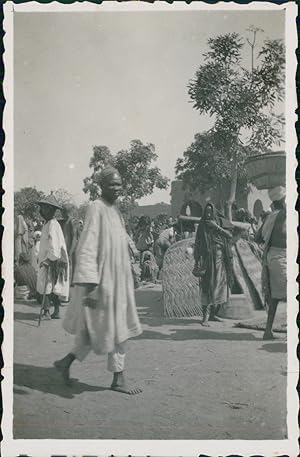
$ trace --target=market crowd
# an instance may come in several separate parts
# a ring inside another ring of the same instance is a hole
[[[228,299],[233,280],[232,255],[231,247],[235,238],[236,226],[222,215],[211,202],[207,203],[200,220],[187,217],[174,219],[165,215],[151,219],[147,216],[134,217],[125,222],[116,203],[121,194],[122,184],[120,174],[115,168],[108,166],[101,172],[100,181],[102,193],[101,198],[89,204],[84,221],[76,219],[67,208],[60,206],[53,193],[37,202],[43,222],[33,221],[21,214],[17,215],[15,223],[15,256],[14,275],[16,300],[35,299],[41,304],[40,318],[44,320],[60,319],[60,304],[69,302],[63,323],[65,330],[74,335],[74,346],[67,355],[54,363],[65,383],[69,383],[70,366],[75,360],[82,361],[92,349],[97,354],[108,354],[108,370],[113,373],[111,389],[130,394],[139,393],[141,389],[127,385],[124,375],[124,366],[128,340],[142,333],[136,308],[134,289],[143,284],[160,282],[165,253],[175,242],[194,236],[194,268],[192,273],[199,279],[203,317],[202,325],[207,326],[209,319],[217,319],[218,309]],[[257,252],[263,266],[263,288],[265,293],[268,318],[264,338],[273,339],[272,328],[278,302],[286,299],[286,223],[285,188],[279,187],[270,190],[269,195],[273,203],[270,211],[262,214],[259,221],[243,208],[234,208],[234,219],[248,227],[242,234],[258,246]]]

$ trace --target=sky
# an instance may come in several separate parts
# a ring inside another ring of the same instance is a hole
[[[207,38],[230,32],[236,32],[247,37],[247,28],[251,25],[262,28],[265,32],[259,35],[258,48],[263,39],[284,38],[284,12],[242,11],[229,12],[213,11],[163,12],[151,12],[43,13],[15,13],[14,28],[14,190],[27,186],[33,186],[47,193],[62,187],[73,194],[76,202],[81,203],[89,198],[82,190],[84,177],[90,175],[89,162],[94,145],[105,145],[114,153],[127,148],[132,139],[154,143],[158,157],[156,164],[167,177],[174,179],[176,161],[191,143],[196,133],[203,131],[211,126],[211,119],[201,115],[193,108],[188,95],[187,85],[203,61],[203,54],[207,49]],[[170,201],[170,188],[165,191],[156,190],[152,195],[141,200],[138,204],[151,204]],[[250,65],[250,53],[245,51],[245,63]]]

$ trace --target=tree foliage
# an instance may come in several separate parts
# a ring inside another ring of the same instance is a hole
[[[25,218],[29,218],[32,220],[40,221],[41,219],[37,202],[41,199],[45,197],[44,192],[38,190],[34,187],[24,187],[18,191],[14,192],[14,209],[15,215],[23,214]]]
[[[281,40],[265,40],[260,50],[256,52],[256,37],[259,30],[251,26],[252,41],[246,40],[234,32],[208,39],[208,51],[204,56],[204,63],[199,67],[194,79],[188,84],[188,92],[195,108],[200,114],[212,117],[214,124],[210,130],[196,135],[193,142],[184,153],[183,158],[178,159],[176,166],[177,177],[183,180],[186,185],[199,188],[203,191],[229,184],[228,206],[232,205],[237,187],[247,190],[247,178],[244,166],[245,159],[250,155],[267,152],[274,144],[278,145],[282,142],[283,128],[283,116],[276,113],[276,104],[284,99],[284,67],[285,63],[284,46]],[[249,68],[245,65],[245,46],[250,46],[251,64]]]
[[[84,221],[85,219],[86,212],[89,204],[88,202],[85,202],[79,205],[77,215],[78,215],[78,219]]]
[[[54,191],[54,195],[56,199],[59,204],[63,209],[63,214],[59,209],[56,213],[58,217],[66,217],[65,211],[67,211],[69,215],[73,217],[78,218],[78,211],[79,209],[74,200],[73,196],[70,192],[63,188],[60,188]]]
[[[73,195],[68,191],[62,188],[60,188],[54,191],[54,195],[60,205],[64,207],[69,207],[67,206],[73,207],[71,206],[76,206],[75,204]]]
[[[169,182],[168,178],[164,177],[158,167],[152,165],[157,159],[154,145],[150,143],[144,144],[139,140],[132,140],[128,150],[122,150],[113,155],[106,146],[94,146],[92,155],[89,166],[93,170],[91,176],[84,179],[84,192],[89,194],[91,200],[98,199],[101,193],[99,178],[102,169],[107,165],[112,165],[117,168],[122,178],[123,186],[123,194],[120,200],[120,208],[125,213],[129,211],[136,203],[140,199],[152,193],[155,188],[162,189],[166,189]]]
[[[25,187],[14,193],[14,209],[15,215],[23,214],[25,218],[41,222],[40,221],[42,220],[37,203],[41,199],[46,197],[46,194],[42,191],[38,190],[34,187]],[[79,218],[80,215],[84,213],[84,209],[80,205],[78,208],[74,201],[73,195],[65,189],[61,188],[54,191],[54,195],[60,205],[64,208],[68,209],[73,216]],[[56,215],[61,216],[60,211]]]

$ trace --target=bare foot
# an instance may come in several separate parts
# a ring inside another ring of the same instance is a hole
[[[49,311],[45,311],[41,316],[40,320],[42,321],[43,320],[51,320],[51,316]]]
[[[121,385],[112,384],[111,386],[111,390],[130,395],[135,395],[141,393],[142,391],[140,388],[136,387],[129,387],[125,384]]]
[[[209,323],[207,322],[201,322],[201,325],[204,327],[210,327]]]
[[[62,376],[64,383],[69,386],[70,384],[71,386],[70,374],[70,370],[69,366],[64,363],[64,362],[60,360],[54,362],[54,366],[59,372]]]
[[[136,387],[132,387],[128,386],[125,380],[125,377],[123,372],[115,372],[113,378],[113,380],[111,386],[111,390],[112,390],[130,395],[135,395],[141,393],[142,391],[140,388]]]

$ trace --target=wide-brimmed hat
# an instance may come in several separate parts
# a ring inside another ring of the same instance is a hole
[[[42,199],[37,202],[38,205],[49,205],[58,209],[62,210],[62,208],[59,204],[53,193],[50,194],[50,195]]]

